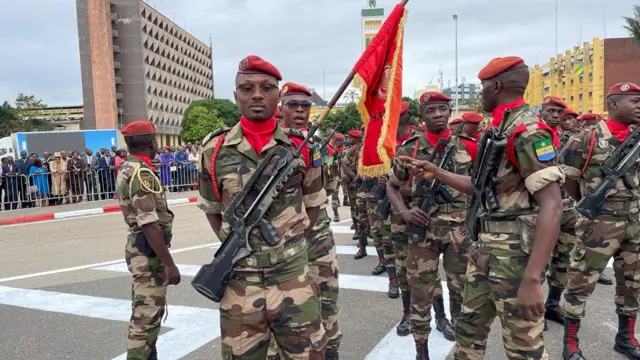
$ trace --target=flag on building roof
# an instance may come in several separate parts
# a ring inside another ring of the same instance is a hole
[[[576,68],[574,71],[574,75],[576,75],[582,78],[584,71],[584,64],[582,63],[580,63]]]
[[[366,129],[363,144],[358,166],[358,173],[367,176],[379,176],[389,172],[391,160],[395,154],[396,136],[402,101],[402,89],[404,26],[408,13],[402,4],[397,4],[352,70],[356,73],[354,80],[354,85],[361,88],[361,95],[358,106],[359,111]]]

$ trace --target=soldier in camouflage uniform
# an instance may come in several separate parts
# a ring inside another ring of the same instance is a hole
[[[332,204],[332,208],[334,215],[334,222],[340,222],[339,212],[340,202],[339,196],[340,188],[343,187],[343,195],[345,200],[349,199],[345,189],[342,183],[341,168],[342,155],[344,148],[343,143],[344,139],[344,135],[337,132],[332,140],[332,144],[336,153],[333,156],[333,163],[331,167],[331,171],[336,177],[336,188],[331,197]]]
[[[428,359],[428,338],[430,333],[431,311],[439,268],[439,258],[442,253],[450,296],[450,306],[452,317],[455,321],[460,311],[466,266],[464,221],[467,207],[467,195],[443,185],[453,198],[451,202],[443,201],[435,212],[429,215],[418,207],[421,198],[415,194],[421,181],[412,177],[411,164],[397,157],[394,161],[388,195],[394,206],[407,224],[412,224],[426,229],[426,239],[409,233],[409,245],[407,261],[407,277],[410,288],[411,329],[416,345],[417,359]],[[404,142],[397,155],[422,160],[429,159],[435,151],[437,162],[443,155],[443,148],[435,148],[440,139],[448,140],[457,146],[451,158],[450,167],[453,172],[467,175],[472,162],[464,144],[457,138],[451,136],[451,131],[446,127],[451,114],[450,99],[440,92],[428,91],[420,97],[420,112],[421,120],[426,122],[427,132],[423,135],[417,135]],[[406,206],[399,190],[411,183],[412,193],[410,208]],[[449,339],[453,338],[448,320],[445,318]]]
[[[305,234],[311,231],[317,219],[321,207],[327,200],[322,184],[322,167],[313,167],[311,162],[317,159],[305,145],[290,177],[274,200],[265,217],[275,229],[279,242],[273,246],[267,244],[257,228],[252,231],[248,240],[252,253],[236,262],[233,269],[234,275],[228,284],[220,304],[222,355],[223,359],[266,359],[270,338],[273,333],[283,359],[324,359],[327,337],[322,321],[319,288],[310,274]],[[274,66],[253,54],[240,62],[234,95],[242,117],[239,123],[231,129],[221,129],[204,138],[200,161],[202,172],[199,191],[198,205],[205,213],[213,229],[223,242],[231,226],[222,220],[222,212],[245,185],[265,155],[279,145],[293,152],[304,141],[304,135],[297,130],[279,128],[274,117],[280,95],[278,83],[282,76]],[[248,197],[242,205],[245,209],[250,206],[258,189],[250,189]],[[262,183],[270,175],[268,170]]]
[[[456,342],[454,358],[458,360],[479,360],[484,358],[490,327],[496,315],[500,317],[506,357],[510,359],[533,360],[548,359],[543,340],[544,306],[541,280],[559,232],[562,204],[560,185],[564,180],[564,173],[556,164],[555,135],[548,126],[529,114],[529,109],[522,97],[528,84],[529,72],[523,60],[517,57],[494,58],[479,74],[483,87],[483,107],[493,115],[492,127],[504,129],[507,140],[506,150],[501,157],[494,182],[498,208],[489,214],[484,210],[478,221],[478,241],[473,243],[470,249],[462,311],[455,324]],[[434,178],[470,195],[475,191],[469,176],[462,176],[438,169],[433,163],[414,161],[414,167],[422,169],[422,177]],[[503,116],[507,108],[514,110],[506,120]],[[478,160],[484,154],[477,154]]]
[[[362,141],[362,133],[358,130],[350,130],[348,133],[350,145],[343,153],[341,163],[342,184],[346,184],[345,189],[348,196],[350,209],[355,232],[353,239],[358,240],[366,245],[367,241],[366,232],[365,232],[364,241],[360,235],[369,226],[364,224],[360,224],[359,211],[357,204],[357,190],[356,181],[358,177],[357,172],[358,156]],[[366,255],[366,247],[365,249],[365,257]]]
[[[601,209],[593,219],[579,214],[576,231],[579,240],[572,256],[568,282],[561,305],[565,318],[565,328],[563,358],[567,360],[579,360],[584,358],[579,348],[577,335],[581,321],[585,314],[586,300],[594,291],[600,272],[605,269],[612,256],[616,283],[615,302],[620,326],[615,339],[615,350],[630,359],[640,359],[640,346],[634,335],[636,319],[640,306],[640,225],[638,221],[640,213],[640,190],[639,181],[640,169],[637,162],[628,174],[629,183],[622,178],[616,180],[616,190],[608,194]],[[567,175],[567,189],[576,200],[586,197],[597,190],[603,179],[602,165],[630,133],[630,125],[640,124],[640,87],[632,82],[613,85],[607,96],[607,104],[610,118],[605,121],[583,129],[577,141],[572,142],[568,149],[564,169]]]
[[[133,276],[132,287],[132,309],[127,346],[127,360],[157,360],[156,342],[160,332],[161,322],[166,313],[166,299],[167,285],[177,285],[180,281],[180,273],[169,252],[173,214],[168,208],[165,193],[158,178],[153,172],[150,158],[155,155],[157,148],[155,140],[155,126],[149,121],[136,121],[125,126],[121,132],[130,151],[130,155],[119,171],[116,183],[116,190],[120,207],[130,232],[125,249],[125,259],[129,269]]]
[[[306,236],[310,275],[320,288],[320,299],[322,307],[322,320],[328,339],[326,350],[325,359],[339,360],[338,351],[342,334],[338,326],[338,309],[337,304],[339,288],[338,277],[338,262],[333,235],[330,224],[331,220],[327,212],[328,204],[328,195],[327,202],[321,206],[317,221],[313,228]],[[281,92],[283,111],[283,126],[304,131],[308,130],[304,124],[309,117],[311,105],[311,92],[303,86],[289,82],[284,85]],[[280,358],[274,336],[272,336],[268,360],[279,360]],[[324,175],[328,174],[328,165],[323,162]],[[312,156],[318,151],[314,149]],[[317,160],[313,165],[318,166]],[[313,146],[318,148],[318,143]]]
[[[580,115],[575,111],[571,109],[567,108],[564,111],[562,119],[560,126],[563,132],[568,132],[574,134],[577,132],[578,127],[577,118]]]

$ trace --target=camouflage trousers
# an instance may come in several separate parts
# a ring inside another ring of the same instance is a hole
[[[440,254],[443,254],[443,266],[446,272],[450,303],[450,312],[454,322],[460,312],[463,299],[462,294],[467,264],[465,233],[460,226],[444,226],[435,224],[427,226],[427,234],[426,239],[421,239],[415,236],[410,236],[409,241],[407,260],[407,277],[411,295],[411,332],[415,340],[428,340],[431,329],[431,309],[435,293],[436,285],[439,281],[438,275]]]
[[[127,246],[125,256],[129,271],[133,274],[132,289],[132,313],[129,325],[127,348],[127,360],[147,360],[152,352],[156,352],[156,342],[160,332],[162,319],[166,310],[166,297],[167,289],[165,285],[164,267],[157,256],[147,257],[141,254],[135,247]]]
[[[356,188],[354,184],[349,184],[344,187],[345,191],[345,196],[348,197],[351,217],[354,222],[357,222],[358,217],[357,198],[356,192]]]
[[[410,288],[407,279],[407,260],[409,248],[409,238],[405,231],[406,226],[401,216],[391,212],[390,216],[393,247],[393,254],[395,262],[395,271],[397,278],[399,287],[403,294],[410,294]],[[434,297],[439,297],[443,296],[443,290],[440,276],[438,271],[434,292]]]
[[[578,240],[572,256],[569,272],[569,280],[560,306],[567,317],[581,319],[585,316],[585,307],[587,299],[594,291],[600,274],[606,267],[609,261],[613,257],[613,266],[616,282],[614,302],[616,306],[616,313],[627,316],[636,317],[640,309],[640,224],[637,219],[619,218],[600,216],[592,220],[578,214],[576,230]]]
[[[326,347],[327,352],[337,353],[341,342],[342,334],[338,325],[338,314],[339,310],[337,305],[339,290],[339,275],[337,254],[335,247],[327,255],[316,260],[310,262],[309,266],[310,270],[309,274],[320,288],[320,296],[322,321],[328,340]],[[279,352],[275,338],[272,334],[268,355],[271,356],[275,355]]]
[[[469,258],[464,291],[464,301],[461,313],[455,325],[456,343],[454,352],[456,360],[483,360],[491,325],[497,315],[501,321],[503,342],[507,358],[511,360],[547,360],[549,355],[545,352],[543,336],[544,315],[533,322],[526,321],[521,317],[517,308],[517,293],[529,256],[521,248],[514,244],[499,249],[486,247],[474,242],[469,252]],[[480,233],[480,241],[494,241],[499,243],[517,236],[517,234],[498,234]]]
[[[267,286],[260,275],[250,275],[242,276],[238,274],[235,279],[231,280],[220,303],[222,354],[223,360],[266,360],[272,333],[274,337],[283,359],[324,360],[327,336],[322,323],[319,298],[319,288],[310,274],[303,275],[272,285]]]
[[[368,193],[361,190],[358,190],[356,197],[356,207],[357,209],[356,214],[357,214],[356,218],[358,225],[356,229],[356,235],[358,236],[362,233],[366,234],[367,237],[371,236],[372,232],[371,231],[369,219],[367,203],[368,203]]]
[[[577,212],[572,208],[571,210],[565,210],[562,217],[560,231],[549,265],[549,270],[547,276],[548,285],[560,289],[564,289],[568,281],[568,269],[569,269],[571,253],[576,243],[575,233],[575,227],[577,219]]]
[[[376,198],[367,198],[366,201],[368,220],[371,233],[378,256],[378,258],[384,260],[385,266],[388,263],[395,267],[395,261],[393,257],[393,247],[391,237],[390,221],[379,219],[377,208],[380,201]],[[385,252],[391,252],[391,254],[385,254]]]
[[[330,196],[331,200],[331,206],[334,213],[334,216],[338,214],[338,210],[340,206],[339,191],[340,193],[341,184],[339,181],[337,184],[336,190],[331,194],[327,194],[327,198],[328,197]],[[343,191],[344,192],[343,196],[346,197],[349,195],[347,193]]]

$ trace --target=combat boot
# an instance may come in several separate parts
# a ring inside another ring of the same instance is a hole
[[[405,292],[402,293],[403,312],[403,316],[400,323],[396,327],[398,337],[399,336],[406,336],[410,334],[410,295]]]
[[[446,316],[444,305],[444,300],[442,296],[434,296],[433,303],[433,307],[435,315],[436,326],[436,330],[442,332],[445,339],[451,341],[455,341],[455,335],[450,322],[449,321]]]
[[[152,351],[147,359],[150,360],[158,360],[157,353],[157,349],[155,345],[152,350]]]
[[[334,216],[334,222],[336,222],[336,223],[341,221],[339,215],[336,213]]]
[[[384,264],[384,259],[379,257],[378,262],[378,263],[372,272],[372,275],[377,276],[385,272],[386,272],[386,267]]]
[[[419,340],[415,340],[416,352],[416,360],[430,360],[429,355],[428,348],[428,344],[426,340],[425,339],[421,339]]]
[[[346,207],[350,206],[350,202],[348,198],[348,197],[345,196],[343,199],[343,206],[348,206]]]
[[[388,297],[394,299],[399,297],[399,288],[397,278],[395,272],[395,268],[387,267],[386,270],[388,274],[389,280],[389,282]]]
[[[359,249],[357,253],[355,254],[354,259],[356,260],[361,259],[367,256],[367,252],[366,247],[368,244],[367,235],[363,233],[359,235]]]
[[[579,340],[577,334],[579,330],[581,321],[580,320],[567,317],[565,317],[564,326],[563,351],[562,356],[564,360],[585,360],[581,350],[579,348]]]
[[[339,354],[337,349],[331,348],[326,348],[325,353],[325,360],[339,360]]]
[[[548,296],[545,305],[545,319],[555,322],[561,325],[565,324],[564,323],[564,316],[561,312],[559,305],[563,289],[551,286],[550,285]]]
[[[601,272],[599,275],[598,283],[604,285],[613,285],[613,283],[612,279]]]
[[[618,314],[619,324],[618,332],[615,339],[614,350],[625,355],[629,359],[636,360],[640,360],[640,344],[636,339],[634,334],[636,321],[636,318]]]

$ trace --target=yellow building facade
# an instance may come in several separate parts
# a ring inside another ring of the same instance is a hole
[[[539,107],[546,96],[558,96],[564,99],[572,110],[582,113],[587,113],[591,112],[605,115],[604,98],[606,94],[604,78],[604,41],[595,37],[591,43],[586,42],[553,58],[547,64],[530,67],[530,76],[529,85],[525,93],[525,101],[535,109]],[[581,66],[583,77],[579,76]]]

